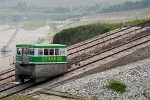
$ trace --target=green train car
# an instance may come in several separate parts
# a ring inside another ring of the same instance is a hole
[[[38,82],[44,80],[53,76],[61,74],[65,72],[70,68],[68,63],[67,60],[67,47],[66,45],[58,44],[17,44],[16,47],[16,62],[15,66],[16,72],[16,81],[20,81],[23,82],[28,79],[32,79],[34,82]]]

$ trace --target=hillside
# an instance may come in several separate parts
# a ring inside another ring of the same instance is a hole
[[[81,5],[79,4],[84,5],[91,5],[100,3],[111,4],[116,4],[121,3],[127,1],[132,1],[130,0],[111,0],[113,1],[107,0],[0,0],[0,6],[4,5],[11,6],[17,5],[19,1],[24,2],[25,2],[30,5],[40,6],[44,7],[55,6],[70,6],[70,4],[74,6]],[[131,0],[134,1],[141,1],[139,0]]]
[[[65,29],[61,31],[54,36],[53,43],[60,44],[58,43],[63,44],[67,44],[68,46],[81,42],[86,40],[97,36],[113,30],[118,28],[130,26],[137,25],[135,24],[141,23],[147,20],[149,20],[149,18],[145,19],[138,19],[129,21],[122,23],[115,23],[111,24],[99,23],[86,25],[80,26],[73,28],[71,28]]]
[[[115,4],[120,4],[126,1],[132,1],[130,0],[111,0],[113,1],[107,0],[0,0],[0,22],[4,23],[7,22],[15,22],[20,21],[20,19],[24,17],[25,15],[28,20],[44,20],[48,19],[53,20],[65,20],[69,18],[80,18],[83,16],[84,16],[95,13],[99,11],[103,8],[108,7]],[[131,0],[134,2],[140,0]]]
[[[112,12],[125,11],[136,9],[140,9],[150,7],[150,1],[148,0],[144,0],[140,1],[136,1],[136,2],[131,1],[127,1],[121,4],[116,5],[116,4],[107,8],[105,8],[101,11],[106,13],[107,12]]]

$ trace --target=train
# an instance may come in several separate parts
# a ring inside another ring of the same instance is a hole
[[[59,75],[67,71],[71,67],[67,60],[67,45],[59,44],[17,44],[16,47],[16,53],[15,70],[15,81],[24,82],[27,80],[31,80],[35,83],[45,80],[54,76]]]

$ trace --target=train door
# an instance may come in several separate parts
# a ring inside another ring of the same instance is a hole
[[[22,58],[22,63],[26,63],[25,64],[29,63],[29,48],[22,48],[22,54],[23,60]]]

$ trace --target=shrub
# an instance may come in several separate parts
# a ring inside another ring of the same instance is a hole
[[[98,97],[96,96],[91,96],[90,100],[98,100]]]
[[[112,82],[111,80],[107,86],[106,84],[106,87],[112,90],[117,92],[122,93],[126,92],[126,85],[123,83],[118,81],[112,80]]]
[[[80,26],[73,28],[65,29],[61,31],[54,36],[53,43],[60,44],[58,43],[69,45],[67,46],[72,45],[73,45],[73,44],[81,42],[86,40],[97,36],[110,31],[115,29],[118,28],[118,24],[110,24],[98,23],[96,24],[86,25]]]

